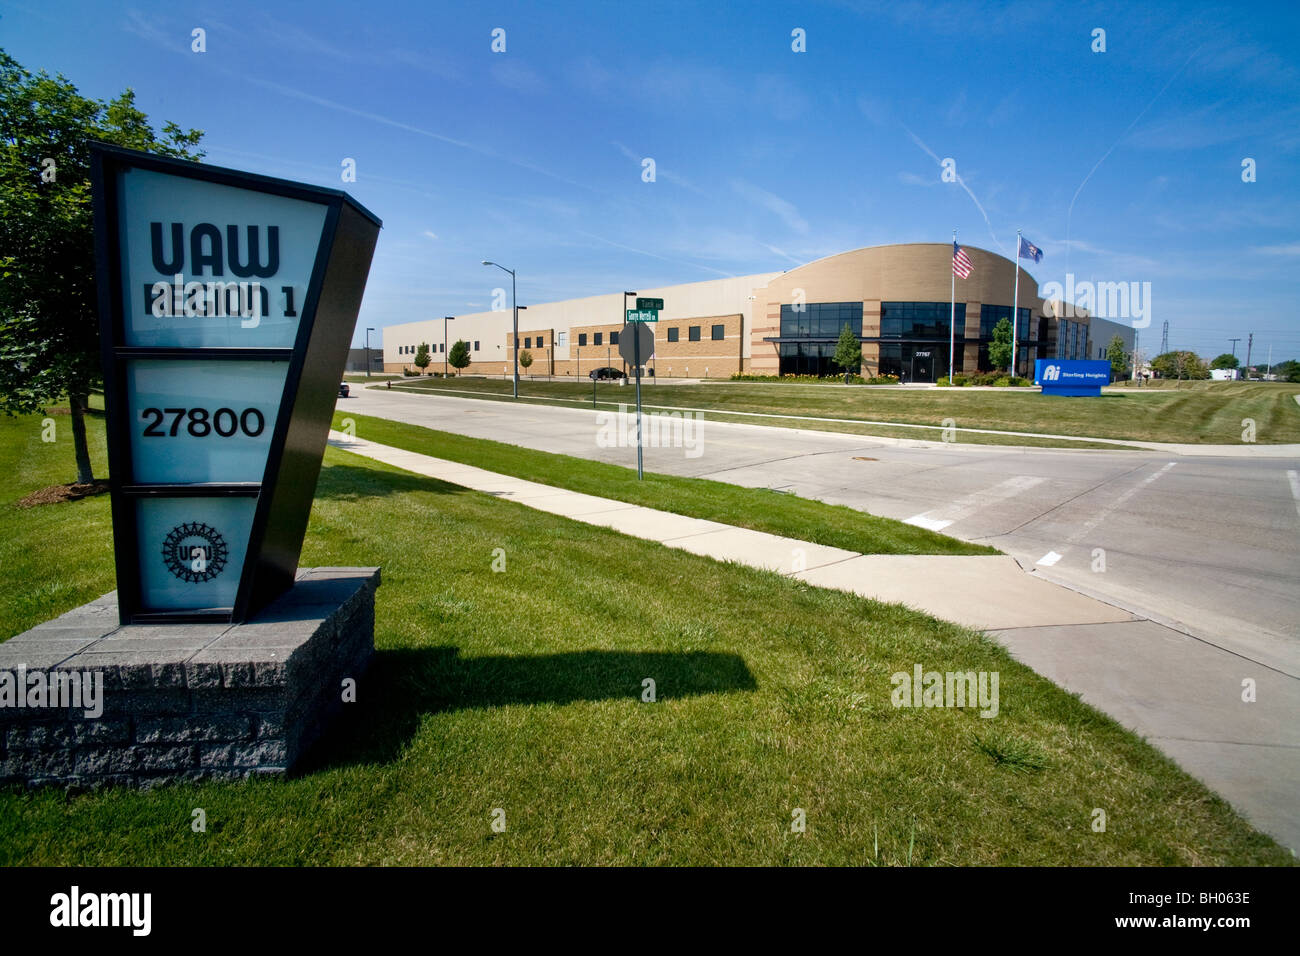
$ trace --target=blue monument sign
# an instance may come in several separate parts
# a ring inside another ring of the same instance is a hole
[[[119,608],[122,623],[187,620],[244,621],[292,584],[348,349],[381,222],[342,192],[96,144],[92,149],[98,287]]]
[[[1034,383],[1041,386],[1043,394],[1066,396],[1100,396],[1102,387],[1110,383],[1112,370],[1109,362],[1101,360],[1036,359]]]

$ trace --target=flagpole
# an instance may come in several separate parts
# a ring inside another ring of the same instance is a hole
[[[1014,378],[1016,374],[1018,338],[1018,265],[1021,240],[1021,231],[1017,230],[1017,236],[1016,249],[1014,253],[1015,263],[1015,283],[1013,297],[1012,317],[1013,321],[1013,330],[1012,353],[1010,367],[1010,374]]]
[[[955,259],[956,253],[956,232],[954,228],[953,232],[954,252],[954,260],[951,264],[950,327],[949,373],[948,379],[949,385],[953,386],[955,334],[955,287],[956,265]]]

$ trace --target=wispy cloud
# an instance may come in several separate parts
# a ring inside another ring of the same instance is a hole
[[[1006,252],[994,231],[991,222],[983,206],[958,172],[954,172],[955,180],[963,189],[974,203],[984,219],[990,236],[1000,251]],[[904,124],[903,127],[913,142],[925,152],[942,168],[943,164],[939,156]]]
[[[733,179],[730,184],[733,190],[744,199],[765,209],[778,217],[791,229],[800,234],[808,234],[810,225],[799,213],[794,204],[758,186],[739,179]]]

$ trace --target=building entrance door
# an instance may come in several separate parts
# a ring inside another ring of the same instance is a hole
[[[933,353],[929,351],[917,351],[913,353],[911,381],[919,383],[930,383],[934,381],[933,374]]]

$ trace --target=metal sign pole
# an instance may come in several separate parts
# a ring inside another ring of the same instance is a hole
[[[641,368],[639,344],[640,339],[639,328],[636,328],[637,333],[634,337],[634,349],[636,378],[637,428],[637,462],[638,480],[642,480],[643,476],[642,448],[641,393]]]

